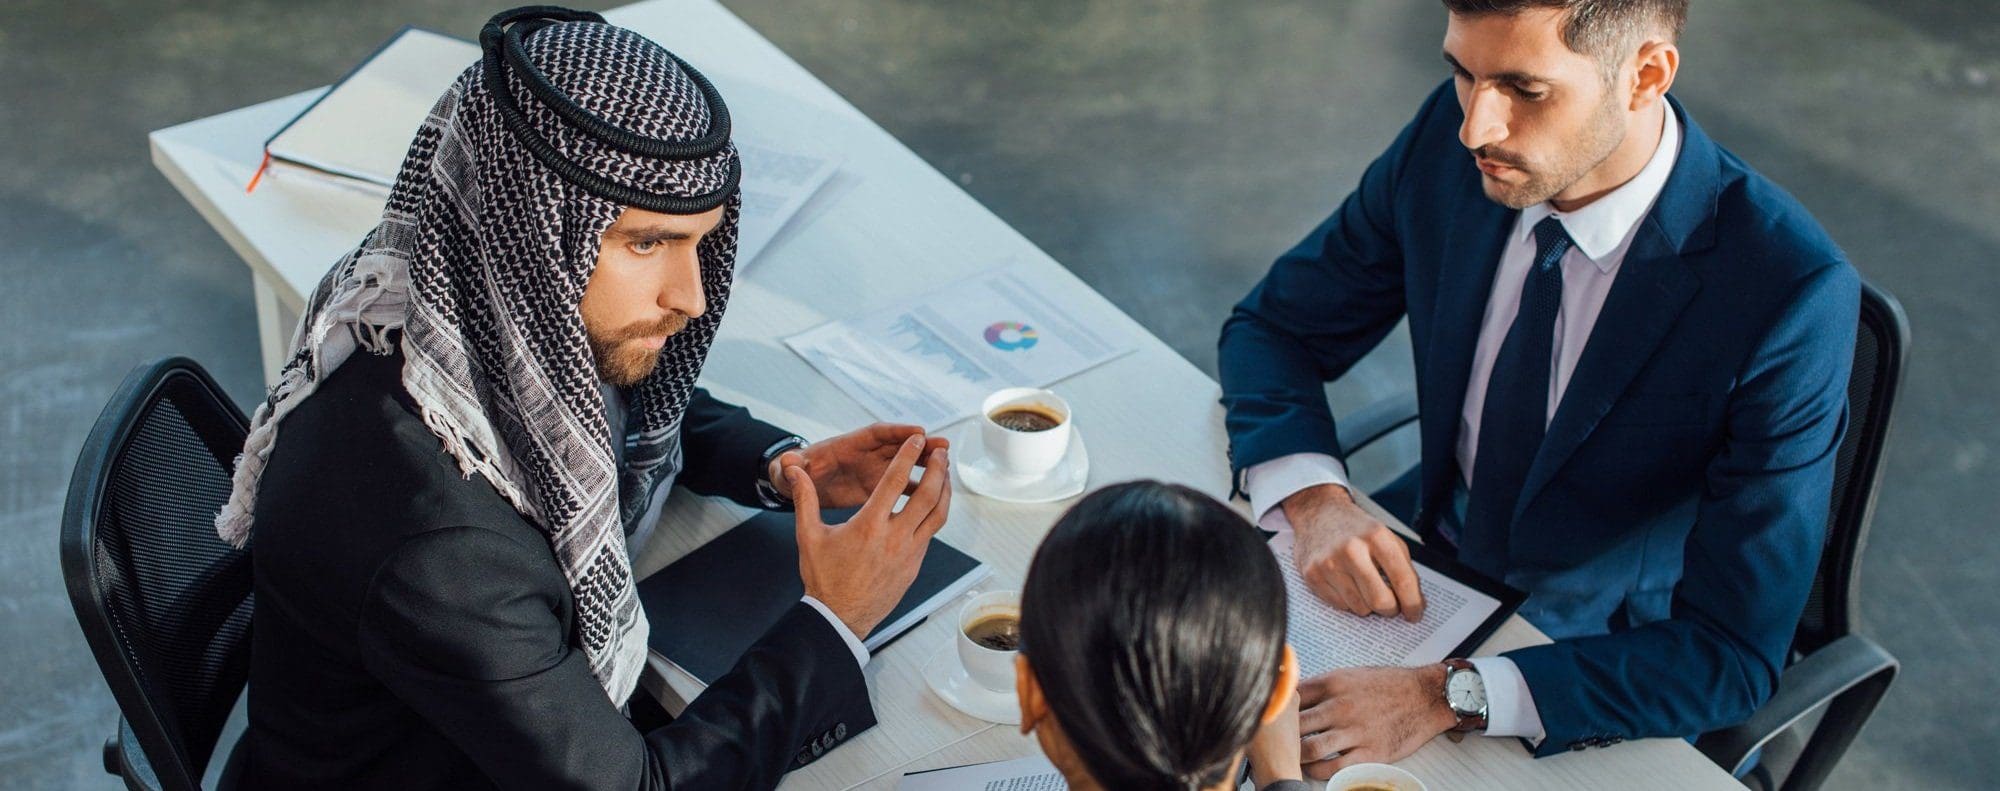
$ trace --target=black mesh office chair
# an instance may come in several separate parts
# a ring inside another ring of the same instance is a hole
[[[104,745],[105,768],[133,789],[196,790],[248,673],[251,579],[250,555],[220,541],[212,519],[229,496],[231,471],[247,432],[247,420],[208,375],[190,359],[173,358],[135,368],[115,393],[86,440],[71,479],[61,530],[62,564],[69,594],[87,641],[122,713],[118,730]]]
[[[1737,775],[1754,756],[1762,759],[1747,781],[1783,791],[1810,791],[1819,788],[1879,703],[1898,672],[1898,661],[1875,643],[1852,631],[1859,604],[1859,570],[1882,473],[1882,454],[1908,350],[1909,333],[1906,315],[1892,296],[1864,282],[1853,370],[1848,387],[1849,426],[1837,455],[1828,524],[1821,563],[1792,645],[1793,663],[1784,671],[1775,695],[1744,724],[1700,736],[1695,746],[1719,765]],[[1416,395],[1406,392],[1371,404],[1339,423],[1339,442],[1349,454],[1418,419]],[[1825,714],[1802,738],[1794,727],[1823,706]]]

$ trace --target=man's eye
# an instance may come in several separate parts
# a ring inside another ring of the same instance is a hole
[[[1548,95],[1548,91],[1533,91],[1522,89],[1517,89],[1518,95],[1523,99],[1530,102],[1537,102],[1545,99]]]
[[[631,248],[635,253],[642,255],[650,254],[659,246],[659,241],[647,240],[632,243]]]

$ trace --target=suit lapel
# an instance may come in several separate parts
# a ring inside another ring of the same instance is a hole
[[[1478,170],[1467,167],[1468,181],[1460,190],[1447,227],[1437,300],[1432,318],[1431,340],[1424,371],[1420,413],[1424,420],[1422,459],[1452,460],[1473,356],[1502,249],[1519,213],[1487,199],[1480,186]],[[1448,479],[1428,480],[1453,466],[1439,462],[1426,476],[1425,497],[1436,496],[1450,489]]]
[[[1700,286],[1658,227],[1650,219],[1644,223],[1629,250],[1567,386],[1525,480],[1521,498],[1516,501],[1515,519],[1596,426],[1659,347]]]
[[[1721,187],[1720,152],[1675,97],[1667,97],[1682,125],[1681,151],[1658,199],[1636,234],[1526,478],[1512,517],[1516,520],[1607,413],[1652,356],[1701,286],[1684,258],[1714,246],[1714,218]]]

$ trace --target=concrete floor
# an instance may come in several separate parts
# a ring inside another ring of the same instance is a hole
[[[1444,15],[1435,3],[1404,0],[1111,0],[992,3],[901,0],[725,0],[730,7],[926,158],[1204,369],[1214,371],[1214,333],[1227,308],[1280,252],[1338,202],[1444,71],[1437,54]],[[176,352],[197,357],[244,404],[260,397],[253,308],[244,265],[149,164],[146,131],[325,83],[405,22],[469,36],[498,3],[298,2],[28,2],[0,31],[0,274],[0,619],[0,787],[111,788],[96,753],[117,715],[72,618],[58,571],[55,532],[71,464],[106,395],[135,361]],[[1903,300],[1916,343],[1866,567],[1865,631],[1903,659],[1906,674],[1836,775],[1832,788],[1982,788],[2000,776],[2000,709],[1991,679],[2000,645],[1996,473],[2000,473],[2000,318],[2000,225],[2000,3],[1926,0],[1703,0],[1689,22],[1678,94],[1715,138],[1803,199],[1868,277]],[[1348,407],[1410,383],[1407,343],[1394,338],[1333,394]],[[1356,465],[1377,478],[1413,457],[1409,442]]]

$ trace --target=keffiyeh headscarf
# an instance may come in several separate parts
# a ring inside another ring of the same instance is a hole
[[[621,703],[632,693],[646,657],[647,621],[638,603],[625,542],[655,489],[670,484],[681,467],[679,423],[729,297],[737,235],[739,160],[729,140],[728,112],[706,78],[653,42],[591,14],[536,6],[501,13],[482,30],[484,57],[455,80],[416,134],[378,226],[328,273],[310,298],[280,380],[254,415],[229,502],[216,519],[219,535],[240,547],[250,540],[256,491],[284,417],[356,351],[404,354],[401,382],[466,478],[478,473],[550,540],[576,600],[578,642],[610,699]],[[722,222],[698,246],[707,311],[669,339],[652,374],[624,392],[628,410],[624,436],[613,438],[579,305],[605,233],[626,206],[684,215],[726,206]],[[624,464],[617,464],[612,442],[622,443]]]

